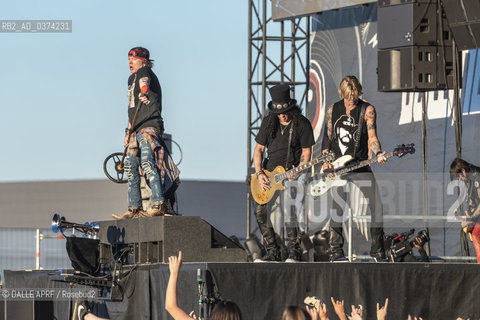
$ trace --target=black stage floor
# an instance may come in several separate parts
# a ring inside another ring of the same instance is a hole
[[[329,297],[345,301],[346,310],[350,311],[351,304],[363,304],[365,311],[365,319],[376,319],[376,303],[383,305],[385,299],[389,298],[388,319],[407,319],[408,314],[420,316],[424,319],[455,319],[459,317],[476,319],[480,318],[480,305],[477,300],[480,289],[480,266],[476,264],[426,263],[298,263],[184,263],[179,277],[178,290],[179,305],[186,311],[198,310],[198,292],[197,269],[208,270],[216,287],[214,291],[220,298],[234,301],[241,307],[243,319],[280,319],[284,308],[289,305],[303,305],[303,301],[306,296],[315,296],[327,303],[330,315],[335,314]],[[165,293],[169,275],[168,264],[154,264],[137,266],[124,285],[124,300],[119,302],[105,301],[111,319],[171,319],[164,310]],[[49,271],[5,271],[5,288],[46,288],[67,286],[67,284],[49,281],[48,276]],[[50,304],[56,319],[68,319],[69,302],[59,301]],[[6,319],[24,319],[10,317]]]

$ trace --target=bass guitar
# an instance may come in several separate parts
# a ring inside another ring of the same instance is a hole
[[[347,164],[354,158],[348,154],[335,160],[332,164],[333,172],[324,173],[323,168],[321,169],[320,174],[316,176],[314,181],[318,180],[318,182],[310,184],[310,193],[313,197],[317,197],[323,195],[333,186],[343,186],[348,182],[340,178],[343,175],[347,173],[358,169],[377,162],[379,157],[377,157],[352,164]],[[384,156],[388,159],[393,156],[401,157],[407,154],[413,154],[415,150],[413,142],[412,144],[399,146],[389,153]]]
[[[270,189],[264,191],[258,180],[256,173],[252,176],[250,185],[251,189],[251,193],[255,201],[259,204],[265,204],[269,202],[273,197],[276,191],[285,189],[283,182],[286,179],[291,175],[294,176],[313,166],[317,164],[326,162],[333,161],[334,157],[334,154],[330,152],[318,158],[316,158],[298,167],[286,171],[282,166],[278,166],[272,171],[263,170],[268,179],[270,183]]]

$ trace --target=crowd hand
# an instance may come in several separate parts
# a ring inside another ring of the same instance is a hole
[[[326,307],[326,304],[318,302],[314,307],[307,306],[307,311],[309,314],[311,318],[311,320],[319,320],[317,319],[324,320],[329,320],[328,315],[328,311]]]
[[[179,251],[178,256],[171,256],[168,258],[169,264],[170,273],[175,274],[173,273],[178,274],[178,272],[180,269],[182,261],[182,253],[183,252]]]
[[[341,320],[348,320],[344,310],[344,300],[340,301],[335,301],[333,297],[331,297],[331,300],[334,307],[335,312],[339,318]]]
[[[416,316],[412,319],[412,317],[409,313],[407,320],[408,320],[424,320],[420,317],[417,318]]]
[[[348,316],[348,320],[363,320],[362,316],[360,316],[360,315],[356,313],[352,313],[351,316]]]
[[[310,316],[311,320],[318,320],[319,318],[319,312],[317,308],[315,307],[313,307],[307,306],[307,311]]]
[[[384,306],[380,308],[379,303],[377,303],[377,320],[382,320],[386,319],[388,303],[388,298],[386,298]]]
[[[265,174],[260,174],[258,177],[258,181],[260,184],[263,190],[266,191],[270,189],[270,182],[268,178]]]
[[[202,318],[196,316],[194,311],[191,311],[189,314],[190,317],[195,320],[202,320]]]
[[[145,95],[141,93],[139,95],[139,100],[143,103],[147,105],[150,103],[150,100],[147,99],[149,98]]]
[[[383,153],[378,154],[377,158],[377,162],[381,164],[385,163],[387,161],[386,152],[381,152]]]
[[[360,305],[357,307],[354,306],[356,305],[352,305],[352,316],[348,319],[362,319],[363,315],[363,307],[364,306]]]

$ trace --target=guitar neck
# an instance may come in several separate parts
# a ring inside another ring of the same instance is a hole
[[[325,162],[325,157],[319,157],[321,158],[316,158],[302,165],[287,171],[281,174],[276,175],[276,179],[278,182],[282,181],[287,178],[287,173],[291,173],[295,175],[302,172],[307,169],[321,162]]]
[[[341,175],[369,165],[378,161],[378,157],[376,157],[374,158],[362,161],[346,167],[335,172],[336,175]],[[391,152],[384,155],[386,156],[384,157],[388,158],[392,157],[394,154],[394,152]]]

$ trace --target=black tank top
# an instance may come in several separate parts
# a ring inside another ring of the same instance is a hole
[[[364,118],[360,120],[364,122],[361,134],[358,131],[361,110],[363,105],[366,107],[370,104],[360,99],[359,99],[355,108],[351,110],[350,115],[346,115],[346,110],[343,99],[333,104],[332,115],[332,134],[331,149],[334,153],[336,158],[340,157],[344,155],[352,155],[356,161],[364,160],[368,158],[368,136]],[[361,139],[355,155],[353,155],[356,140]]]

